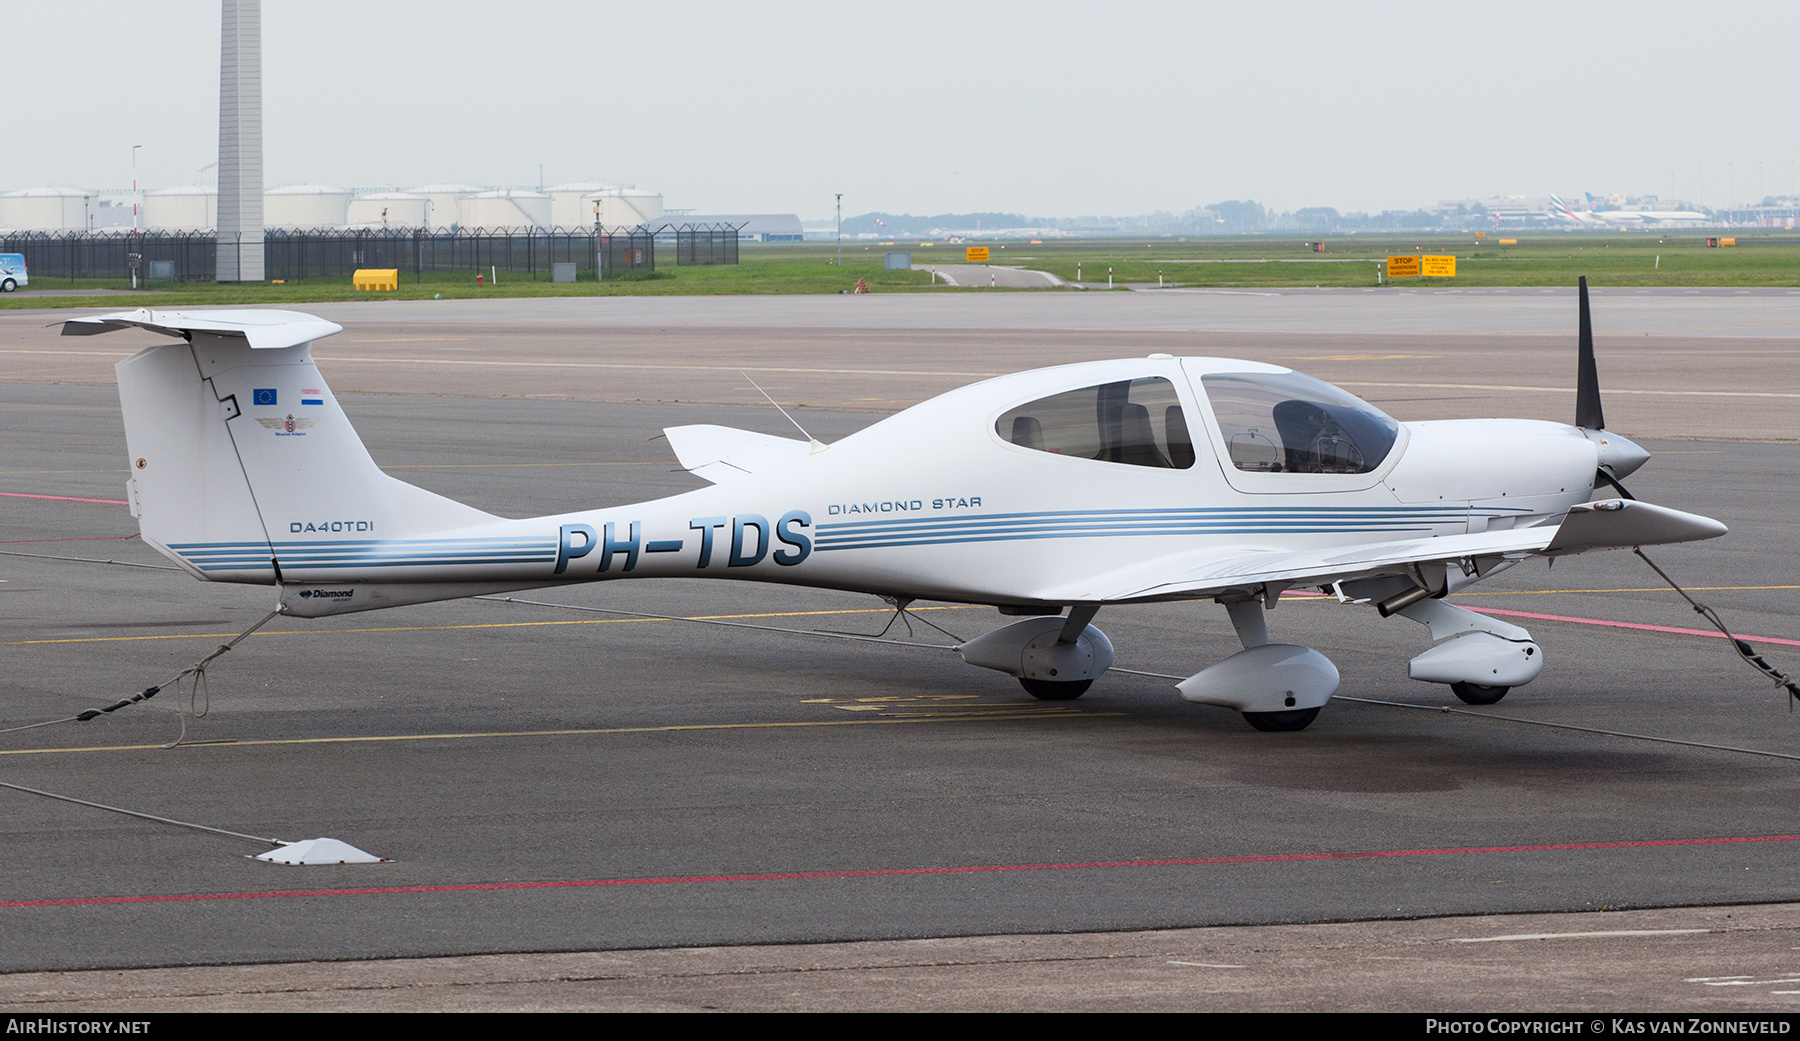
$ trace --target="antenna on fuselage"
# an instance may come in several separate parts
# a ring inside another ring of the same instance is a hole
[[[739,372],[773,406],[808,439],[811,445],[811,452],[815,454],[826,449],[828,446],[811,435],[784,409],[745,372]]]

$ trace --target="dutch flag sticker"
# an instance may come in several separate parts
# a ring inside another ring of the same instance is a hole
[[[273,406],[277,404],[277,388],[254,388],[253,393],[253,404],[257,406]]]
[[[323,405],[323,392],[319,389],[301,389],[301,405]]]

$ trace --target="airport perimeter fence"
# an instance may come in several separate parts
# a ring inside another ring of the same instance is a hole
[[[86,232],[23,232],[0,234],[0,252],[23,254],[34,285],[48,279],[130,279],[133,253],[141,258],[140,278],[149,275],[152,262],[171,265],[175,281],[210,281],[216,277],[216,236],[211,233],[147,233],[139,235]]]
[[[550,280],[554,263],[575,263],[580,278],[593,279],[597,266],[606,278],[650,273],[656,269],[656,230],[638,227],[608,229],[491,231],[378,229],[266,230],[265,235],[265,278],[293,282],[310,278],[349,278],[358,268],[399,269],[403,278],[421,279],[425,272],[487,273],[492,269],[535,280]],[[126,280],[136,263],[141,281],[155,274],[180,283],[216,280],[217,235],[213,232],[36,232],[0,233],[0,252],[24,254],[32,280],[77,279]],[[678,263],[699,264],[738,263],[737,231],[729,226],[675,226]]]
[[[734,264],[739,263],[739,227],[727,223],[705,224],[665,225],[676,232],[676,263],[680,266]]]
[[[572,263],[591,280],[598,265],[605,276],[655,271],[654,234],[640,228],[606,230],[494,231],[353,230],[268,231],[265,240],[265,274],[271,279],[299,280],[322,277],[349,277],[357,269],[394,269],[417,278],[425,272],[504,272],[534,280],[550,280],[554,263]]]

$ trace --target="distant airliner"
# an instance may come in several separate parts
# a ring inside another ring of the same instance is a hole
[[[1554,215],[1578,224],[1594,226],[1619,226],[1626,227],[1660,223],[1676,223],[1694,225],[1713,222],[1713,218],[1709,214],[1688,210],[1623,210],[1577,211],[1554,194],[1549,197],[1555,209]]]

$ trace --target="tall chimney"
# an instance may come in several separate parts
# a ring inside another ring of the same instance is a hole
[[[218,210],[217,276],[219,282],[262,282],[265,278],[264,249],[260,45],[260,0],[222,0],[222,27],[218,183]]]

